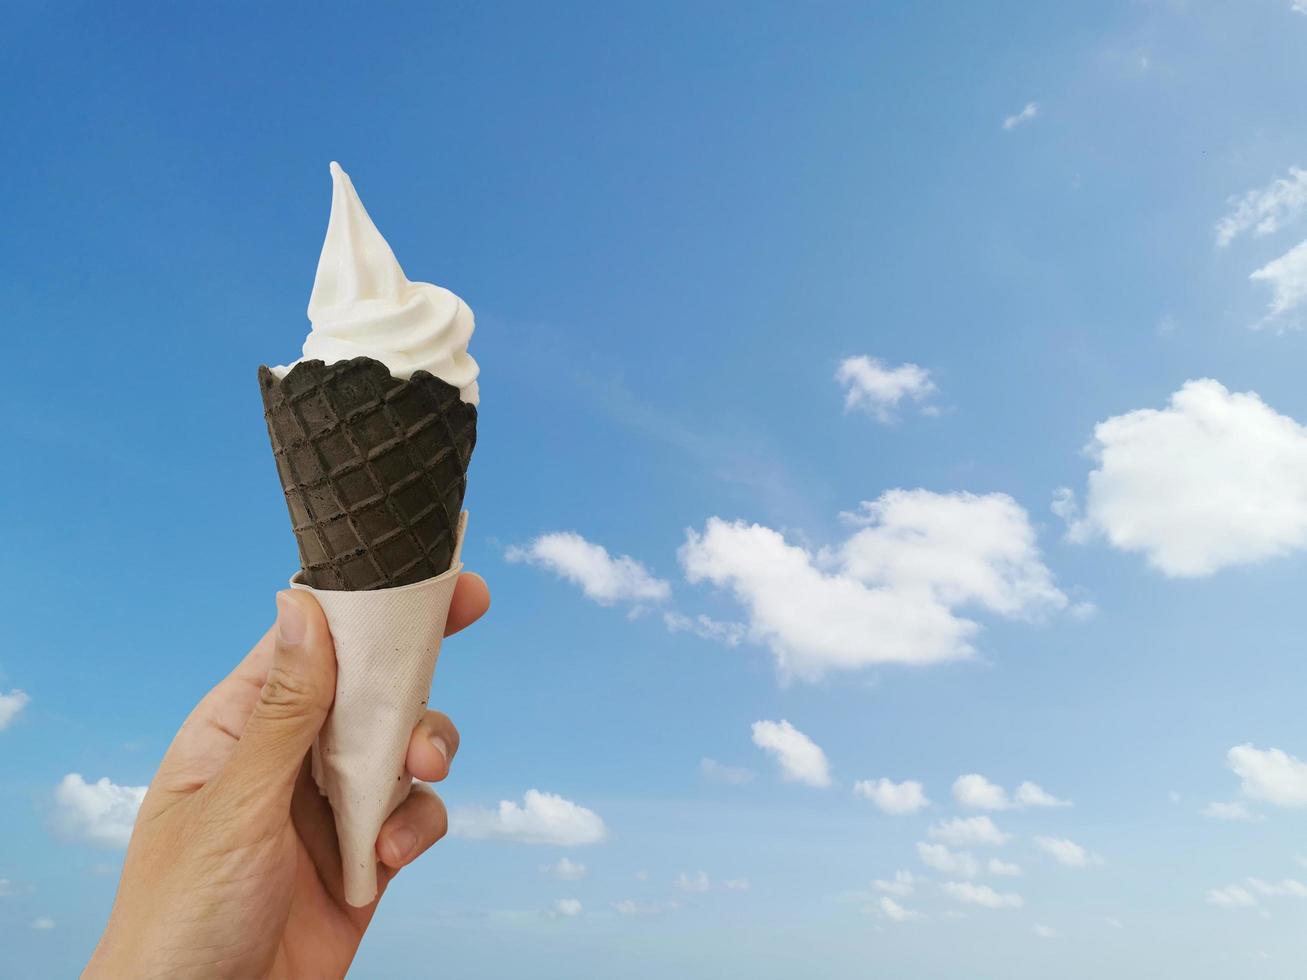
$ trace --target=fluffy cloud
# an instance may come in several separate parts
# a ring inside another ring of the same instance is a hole
[[[1249,278],[1253,281],[1266,283],[1272,288],[1272,298],[1268,308],[1266,323],[1282,319],[1307,301],[1307,239],[1283,255],[1251,273]]]
[[[739,878],[735,879],[727,879],[722,882],[722,887],[729,891],[747,891],[751,889],[751,884],[749,880],[745,878]]]
[[[684,871],[679,874],[676,883],[677,887],[686,892],[698,893],[707,892],[711,887],[710,877],[702,870],[692,875]]]
[[[911,362],[892,368],[876,358],[865,356],[849,357],[840,363],[835,379],[846,388],[845,410],[864,409],[883,423],[893,422],[895,410],[906,399],[921,403],[927,400],[936,390],[928,371]]]
[[[1014,795],[1015,804],[1020,807],[1064,807],[1072,805],[1070,801],[1057,798],[1048,793],[1037,784],[1029,781],[1023,781],[1018,787]]]
[[[903,922],[916,918],[919,913],[905,908],[895,901],[887,896],[881,896],[878,900],[878,907],[882,916],[895,922]]]
[[[754,773],[746,768],[726,766],[710,758],[704,757],[700,763],[700,773],[703,779],[709,782],[720,783],[730,785],[739,785],[752,781]]]
[[[548,874],[560,880],[577,880],[582,878],[588,873],[585,865],[571,860],[564,856],[556,864],[540,866],[540,871]]]
[[[979,865],[974,857],[968,852],[950,850],[946,845],[917,842],[916,847],[920,860],[929,867],[946,874],[953,874],[965,877],[975,877],[979,872]]]
[[[1045,791],[1037,784],[1027,781],[1020,784],[1011,798],[1004,788],[990,781],[980,774],[968,774],[957,778],[952,788],[954,799],[963,807],[998,811],[1028,807],[1053,807],[1070,806],[1069,801],[1060,800]]]
[[[1228,802],[1217,802],[1213,801],[1206,805],[1202,811],[1202,815],[1214,819],[1226,821],[1250,821],[1256,819],[1256,815],[1249,810],[1246,804],[1240,801]]]
[[[831,782],[829,763],[822,749],[807,736],[784,719],[778,722],[764,720],[753,723],[752,738],[754,744],[771,754],[781,769],[782,778],[816,787],[829,787]]]
[[[670,584],[655,577],[639,562],[629,556],[612,557],[604,547],[588,541],[575,532],[555,532],[540,536],[525,546],[516,546],[508,549],[504,556],[511,562],[526,562],[546,568],[566,580],[580,586],[586,596],[603,605],[609,605],[617,601],[656,602],[666,599],[670,594]]]
[[[569,847],[602,841],[607,833],[603,820],[594,812],[558,795],[531,789],[525,793],[522,805],[506,800],[500,802],[497,809],[469,807],[454,811],[450,819],[450,831],[453,835],[471,839],[500,839],[532,844],[544,844]]]
[[[1039,111],[1038,103],[1032,101],[1027,103],[1018,113],[1005,117],[1002,125],[1004,130],[1011,130],[1036,118]]]
[[[23,690],[15,689],[6,694],[0,692],[0,732],[10,725],[30,702],[29,696]]]
[[[855,782],[853,792],[869,800],[883,812],[896,815],[911,814],[929,805],[929,800],[925,797],[921,782],[909,780],[897,784],[888,779],[882,778],[874,781],[862,780]]]
[[[1003,810],[1010,808],[1011,803],[1004,789],[978,774],[966,774],[955,780],[952,790],[955,801],[961,806],[974,809]]]
[[[59,829],[69,836],[85,840],[101,846],[116,848],[125,847],[129,841],[136,816],[147,790],[146,786],[118,786],[105,777],[89,784],[77,772],[64,776],[55,791],[56,819]]]
[[[1009,877],[1020,876],[1022,873],[1020,866],[1011,862],[1006,862],[996,858],[990,858],[986,865],[986,870],[991,874],[998,876],[1005,876]]]
[[[1205,576],[1223,568],[1279,556],[1307,546],[1307,430],[1291,418],[1276,413],[1254,393],[1232,393],[1215,380],[1188,380],[1162,410],[1139,409],[1098,424],[1088,451],[1098,466],[1089,476],[1085,516],[1080,519],[1066,495],[1058,499],[1058,507],[1069,520],[1069,537],[1082,541],[1099,532],[1118,550],[1142,553],[1150,565],[1169,576]]]
[[[1241,790],[1246,796],[1279,806],[1296,808],[1307,807],[1307,763],[1276,748],[1260,750],[1248,743],[1230,749],[1226,756],[1230,769],[1241,778]]]
[[[1092,864],[1102,864],[1102,858],[1098,855],[1090,852],[1080,845],[1068,839],[1039,836],[1034,839],[1036,846],[1062,864],[1071,867],[1086,867]]]
[[[851,670],[882,663],[927,664],[967,658],[975,653],[970,641],[981,627],[957,612],[965,606],[1016,619],[1033,619],[1069,604],[1040,557],[1035,532],[1025,511],[1008,495],[892,490],[843,517],[858,529],[840,546],[815,553],[787,542],[779,532],[765,526],[710,518],[701,534],[690,529],[679,555],[688,580],[727,587],[747,610],[749,637],[770,647],[783,674],[816,680],[829,670]]]
[[[1037,923],[1032,926],[1032,933],[1040,938],[1047,939],[1057,938],[1058,934],[1053,928]]]
[[[913,894],[915,886],[920,879],[907,870],[898,870],[892,880],[877,879],[872,883],[875,890],[883,892],[900,897],[905,897]]]
[[[1010,835],[1001,832],[987,815],[968,818],[957,818],[941,821],[931,826],[927,831],[929,838],[954,846],[978,845],[987,846],[1001,846],[1010,839]]]
[[[1274,180],[1267,187],[1251,190],[1230,201],[1231,209],[1216,225],[1216,242],[1223,248],[1241,234],[1250,231],[1255,237],[1272,234],[1307,212],[1307,170],[1290,166],[1288,177]]]
[[[555,901],[550,913],[554,917],[575,917],[581,914],[583,910],[582,903],[576,899],[570,899],[560,898]]]
[[[34,919],[30,924],[30,928],[39,931],[47,931],[55,929],[55,923],[53,919],[44,916]]]
[[[958,901],[993,909],[1022,907],[1023,898],[1017,893],[1000,893],[988,886],[965,882],[946,882],[941,885],[945,892]]]

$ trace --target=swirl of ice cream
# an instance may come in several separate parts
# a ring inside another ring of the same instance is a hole
[[[459,388],[463,402],[478,405],[478,366],[466,349],[475,324],[472,311],[455,293],[433,284],[408,280],[389,246],[370,219],[350,179],[337,162],[330,163],[333,195],[329,222],[308,307],[312,328],[303,346],[303,360],[318,359],[329,364],[365,355],[385,364],[395,378],[407,381],[416,370],[424,370]],[[283,378],[293,365],[273,367],[274,375]]]

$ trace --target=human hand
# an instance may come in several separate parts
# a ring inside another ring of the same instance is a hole
[[[110,920],[83,977],[92,978],[322,978],[344,976],[386,887],[396,873],[445,835],[448,819],[441,799],[424,783],[415,782],[409,796],[383,825],[377,844],[379,894],[371,905],[357,909],[346,904],[332,810],[311,779],[306,758],[334,698],[336,662],[328,626],[316,601],[305,591],[289,590],[277,594],[278,619],[237,668],[204,697],[183,724],[164,757],[138,814]],[[458,732],[445,714],[428,710],[412,732],[405,766],[416,779],[435,781],[445,778],[459,742]],[[489,607],[489,593],[479,575],[461,574],[451,603],[446,636],[476,621]]]

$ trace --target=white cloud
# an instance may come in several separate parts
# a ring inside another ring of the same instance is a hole
[[[892,880],[876,879],[872,884],[875,890],[883,892],[900,897],[912,896],[916,883],[920,880],[908,870],[898,870]]]
[[[946,882],[941,885],[945,892],[958,901],[993,909],[1022,907],[1023,898],[1017,893],[1000,893],[989,887],[968,882]]]
[[[677,887],[684,891],[696,893],[707,892],[711,887],[710,877],[702,870],[692,875],[683,871],[679,875],[676,882]]]
[[[892,368],[878,359],[866,355],[847,358],[840,363],[835,379],[846,388],[845,409],[849,411],[862,408],[883,423],[893,422],[895,411],[906,398],[922,404],[937,390],[927,370],[909,362]]]
[[[540,867],[540,871],[560,880],[577,880],[583,878],[587,873],[587,867],[583,864],[575,862],[565,856],[553,865],[544,865]]]
[[[1203,815],[1213,819],[1228,821],[1250,821],[1256,819],[1256,815],[1251,812],[1243,801],[1225,802],[1218,802],[1214,801],[1207,804],[1202,811]]]
[[[856,514],[841,515],[858,529],[840,546],[815,553],[788,543],[779,532],[761,525],[710,518],[701,534],[690,529],[679,555],[688,580],[728,587],[748,612],[750,638],[771,648],[782,674],[813,680],[830,670],[853,670],[881,663],[929,664],[972,657],[971,641],[981,626],[957,613],[964,606],[1010,618],[1031,620],[1069,605],[1040,556],[1035,531],[1025,511],[1006,494],[936,493],[920,490],[889,490],[876,500],[863,502]]]
[[[1241,790],[1247,797],[1280,806],[1296,808],[1307,807],[1307,763],[1276,748],[1260,750],[1248,743],[1230,749],[1226,756],[1230,769],[1241,778]]]
[[[1307,239],[1283,255],[1251,273],[1249,279],[1269,284],[1272,290],[1272,297],[1264,324],[1282,319],[1307,301]]]
[[[1067,807],[1072,805],[1070,801],[1057,798],[1048,793],[1037,784],[1026,780],[1019,785],[1014,795],[1016,805],[1026,807]]]
[[[961,806],[974,809],[1003,810],[1011,808],[1011,803],[1004,789],[979,774],[967,774],[957,778],[953,784],[952,791],[955,801]]]
[[[77,772],[64,776],[55,791],[56,819],[60,830],[71,837],[83,839],[97,845],[116,848],[125,847],[129,841],[136,816],[147,790],[146,786],[120,786],[113,783],[106,777],[89,784]]]
[[[1029,807],[1055,807],[1070,806],[1069,801],[1060,800],[1043,790],[1039,785],[1029,781],[1022,782],[1011,797],[1004,788],[990,781],[982,775],[973,773],[961,776],[954,782],[952,790],[955,801],[965,808],[999,811]]]
[[[881,896],[878,900],[879,911],[886,918],[896,922],[908,921],[919,916],[916,911],[907,909],[888,896]]]
[[[1039,836],[1034,839],[1036,846],[1062,864],[1071,867],[1086,867],[1092,864],[1102,864],[1102,858],[1098,855],[1090,852],[1080,845],[1068,839]]]
[[[734,879],[727,879],[722,882],[722,887],[730,891],[747,891],[751,889],[751,884],[749,880],[745,878],[738,878]]]
[[[1032,101],[1027,103],[1018,113],[1005,117],[1003,124],[1003,130],[1011,130],[1036,118],[1039,111],[1038,103]]]
[[[0,897],[5,897],[15,893],[13,882],[6,878],[0,878]]]
[[[964,877],[975,877],[980,869],[976,860],[970,853],[962,851],[953,851],[943,844],[934,844],[923,842],[917,842],[916,847],[920,860],[929,867],[942,873],[960,875]]]
[[[497,809],[471,807],[455,810],[450,817],[450,831],[453,835],[470,839],[500,839],[532,844],[545,844],[567,847],[593,843],[603,840],[607,833],[603,820],[594,812],[555,794],[530,789],[525,792],[522,806],[510,800],[500,801]]]
[[[1257,904],[1256,898],[1246,889],[1237,885],[1232,885],[1225,888],[1210,889],[1206,895],[1206,902],[1217,907],[1230,908],[1252,907]]]
[[[582,904],[579,900],[575,899],[560,898],[555,901],[550,914],[554,917],[575,917],[581,914],[583,910]]]
[[[612,903],[613,907],[619,914],[627,916],[646,916],[657,915],[676,910],[680,908],[680,903],[676,901],[657,902],[645,903],[627,899]]]
[[[855,782],[853,789],[854,793],[869,800],[881,811],[889,814],[900,815],[914,813],[929,805],[929,801],[925,796],[920,782],[909,780],[897,784],[886,778],[882,778],[874,781],[860,780]]]
[[[1295,879],[1286,878],[1277,883],[1268,882],[1259,878],[1251,877],[1247,879],[1248,886],[1260,894],[1270,897],[1284,897],[1307,898],[1307,885]]]
[[[700,772],[703,779],[709,782],[720,783],[730,785],[740,785],[751,781],[754,777],[754,773],[747,768],[726,766],[708,757],[703,757],[700,763]]]
[[[1043,924],[1035,923],[1032,927],[1032,933],[1040,938],[1047,939],[1057,938],[1058,934],[1057,931]]]
[[[1013,877],[1022,875],[1022,870],[1019,865],[1011,862],[1006,862],[996,858],[990,858],[986,865],[986,869],[991,875]]]
[[[540,536],[525,546],[513,546],[504,555],[509,562],[526,562],[540,566],[581,587],[586,596],[603,605],[608,605],[618,601],[657,602],[670,597],[670,584],[654,576],[639,562],[629,556],[612,557],[604,547],[588,541],[574,532],[555,532]]]
[[[55,921],[48,917],[39,917],[30,922],[30,928],[39,931],[47,931],[55,929]]]
[[[1001,832],[989,816],[978,816],[969,818],[957,818],[941,821],[931,826],[927,831],[929,838],[954,846],[978,845],[987,846],[1001,846],[1010,839],[1010,835]]]
[[[667,611],[663,617],[665,626],[671,633],[688,632],[701,638],[716,641],[730,647],[737,646],[747,635],[747,628],[743,623],[717,621],[704,614],[692,618],[675,611]]]
[[[1089,452],[1098,466],[1089,476],[1085,518],[1072,526],[1070,537],[1082,539],[1098,531],[1117,549],[1143,553],[1148,563],[1170,577],[1206,576],[1220,569],[1284,555],[1307,545],[1307,429],[1267,406],[1255,393],[1232,393],[1215,380],[1188,380],[1162,410],[1140,409],[1097,424]]]
[[[1224,247],[1241,234],[1251,230],[1255,237],[1273,234],[1307,212],[1307,170],[1290,166],[1288,177],[1276,179],[1264,188],[1251,190],[1239,197],[1230,199],[1231,209],[1216,225],[1216,239],[1218,246]]]
[[[832,782],[829,769],[829,763],[823,751],[806,735],[795,728],[786,719],[779,722],[763,720],[752,724],[752,739],[754,744],[773,755],[781,770],[782,778],[816,787],[828,787]]]
[[[1291,5],[1292,11],[1304,14],[1307,14],[1307,0],[1292,0]]]
[[[1110,916],[1103,919],[1105,923],[1113,928],[1119,929],[1124,927],[1119,919]]]
[[[30,698],[23,690],[15,689],[6,694],[0,692],[0,732],[10,725],[30,702]]]

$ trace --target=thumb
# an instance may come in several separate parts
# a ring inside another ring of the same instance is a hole
[[[336,666],[333,643],[324,615],[313,596],[297,589],[277,593],[278,612],[272,661],[258,699],[236,747],[218,779],[220,793],[233,793],[246,803],[261,802],[288,807],[296,778],[307,754],[321,728],[334,697]]]

